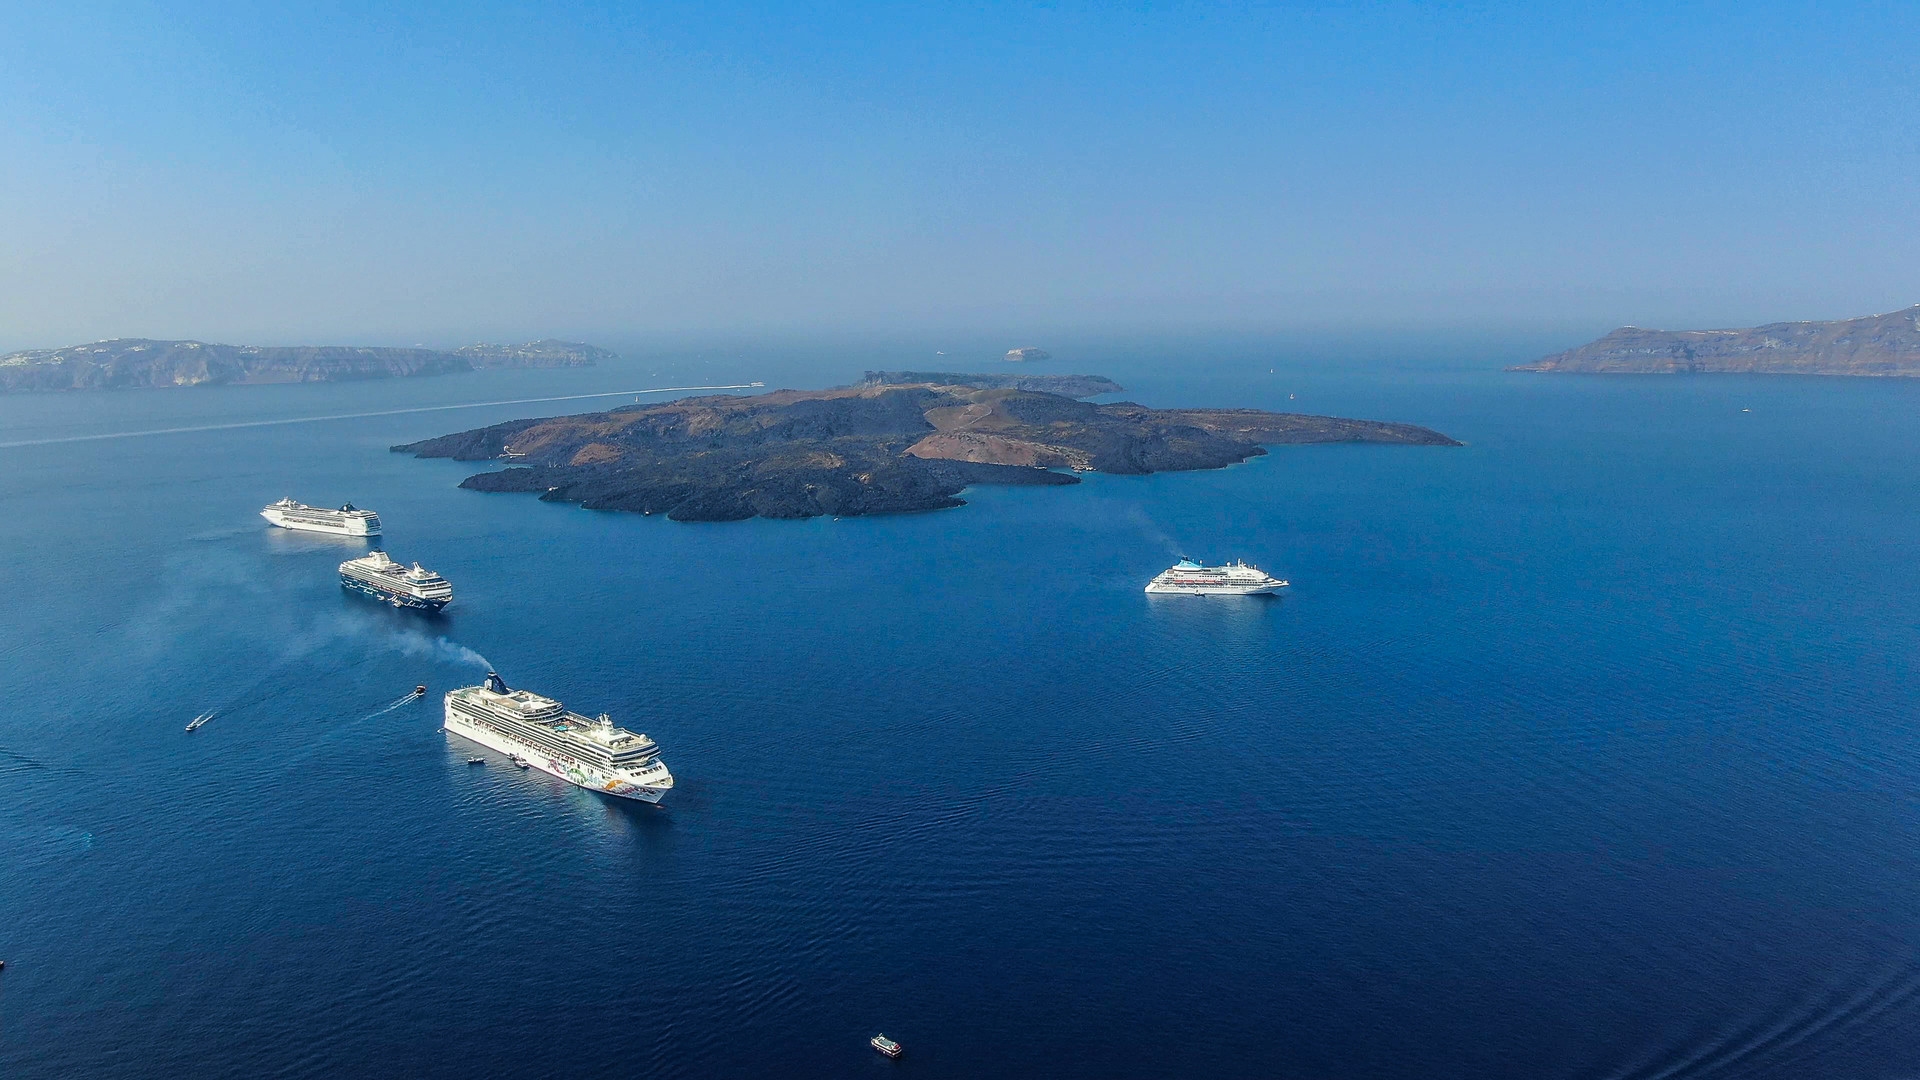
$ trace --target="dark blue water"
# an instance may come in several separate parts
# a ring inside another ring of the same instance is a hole
[[[0,1074],[10,1078],[234,1076],[1347,1077],[1901,1077],[1920,1071],[1920,755],[1915,749],[1920,385],[1886,381],[1547,378],[1490,371],[1528,347],[1359,353],[1243,344],[1182,354],[1113,351],[1102,365],[1148,404],[1290,407],[1431,423],[1467,448],[1294,447],[1222,472],[1092,479],[1073,489],[975,489],[963,510],[886,518],[686,525],[457,490],[471,466],[391,456],[388,444],[507,418],[586,406],[518,406],[0,448]],[[866,364],[747,351],[581,372],[504,373],[395,383],[0,399],[0,442],[738,378],[822,386]],[[536,773],[464,764],[470,748],[438,731],[438,693],[482,673],[467,649],[520,683],[655,735],[680,785],[661,809],[612,802]],[[440,621],[390,613],[337,588],[334,564],[365,546],[268,530],[254,512],[286,495],[376,507],[391,551],[447,573],[459,599]],[[1178,554],[1250,560],[1296,583],[1278,602],[1145,597],[1140,586]],[[876,1030],[908,1044],[898,1064],[866,1048]],[[371,715],[419,682],[429,701]]]

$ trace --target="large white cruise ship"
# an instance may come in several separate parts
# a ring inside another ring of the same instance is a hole
[[[1183,558],[1173,567],[1156,576],[1145,588],[1146,593],[1170,593],[1200,595],[1269,595],[1289,584],[1243,562],[1211,567]]]
[[[586,789],[656,805],[673,784],[673,777],[658,756],[659,748],[648,736],[618,728],[604,713],[594,720],[567,710],[555,700],[523,690],[510,690],[496,673],[489,671],[485,684],[452,690],[445,697],[445,729]]]
[[[346,561],[339,565],[342,587],[364,593],[397,607],[437,611],[447,605],[453,597],[451,585],[445,578],[415,562],[411,567],[391,559],[384,551],[376,550],[366,556]]]
[[[260,515],[274,525],[287,529],[357,536],[380,535],[381,527],[378,516],[373,511],[358,509],[349,503],[336,510],[307,506],[286,497],[263,508]]]

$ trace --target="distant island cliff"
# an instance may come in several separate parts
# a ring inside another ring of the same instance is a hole
[[[1107,377],[1084,375],[1052,375],[1009,373],[1001,374],[972,374],[944,372],[895,371],[867,371],[863,378],[861,386],[896,385],[922,383],[967,385],[979,388],[1007,388],[1056,394],[1077,398],[1083,398],[1124,392],[1124,387]]]
[[[28,350],[0,356],[0,392],[106,389],[335,381],[445,374],[485,368],[583,366],[614,357],[612,352],[589,345],[548,340],[516,345],[472,345],[451,352],[419,348],[336,346],[258,347],[175,340],[117,339],[58,349]]]
[[[468,476],[461,487],[490,492],[536,492],[546,501],[576,502],[590,508],[660,513],[681,521],[791,518],[939,509],[964,505],[956,494],[971,484],[1072,485],[1079,470],[1133,474],[1223,467],[1265,453],[1262,445],[1343,442],[1459,446],[1441,433],[1410,424],[1230,409],[1151,409],[1134,403],[1094,404],[1058,394],[945,381],[900,384],[882,383],[815,391],[782,390],[753,396],[712,396],[570,416],[519,420],[393,447],[396,452],[467,461],[506,459],[515,467]],[[943,374],[943,379],[992,383],[1001,377]]]
[[[1844,320],[1778,323],[1743,329],[1688,331],[1666,331],[1624,326],[1587,345],[1511,368],[1517,371],[1591,373],[1724,373],[1884,376],[1920,376],[1920,305],[1899,311]]]
[[[475,369],[592,366],[600,362],[619,359],[616,353],[592,345],[548,339],[516,345],[475,344],[453,350],[454,355],[467,359]]]

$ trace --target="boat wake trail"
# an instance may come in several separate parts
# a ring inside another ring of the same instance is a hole
[[[0,776],[17,771],[40,770],[49,768],[46,762],[0,747]]]
[[[247,688],[234,695],[225,702],[203,714],[207,719],[255,708],[294,692],[307,684],[305,680],[290,679],[287,675],[293,660],[283,660],[270,668]],[[362,666],[374,659],[370,655],[331,665],[320,672],[318,677],[324,680]]]
[[[342,414],[286,418],[145,430],[19,440],[0,442],[0,449],[177,434],[230,430],[474,408],[688,391],[746,389],[764,385],[760,383],[722,385],[669,387],[415,407]]]
[[[416,701],[423,699],[425,695],[417,692],[410,692],[360,718],[364,720],[369,720],[390,712]]]
[[[354,737],[360,726],[412,703],[424,700],[425,694],[415,691],[411,691],[366,714],[357,716],[343,715],[314,737],[307,740],[304,750],[288,755],[285,759],[288,763],[308,761],[323,753],[328,753],[343,740]]]
[[[1889,963],[1882,972],[1860,972],[1834,981],[1822,990],[1790,1003],[1776,1013],[1758,1016],[1707,1040],[1651,1050],[1642,1060],[1608,1073],[1610,1080],[1677,1080],[1683,1076],[1751,1075],[1821,1075],[1814,1061],[1855,1039],[1862,1030],[1888,1023],[1889,1013],[1898,1016],[1920,1000],[1920,978],[1907,963]]]

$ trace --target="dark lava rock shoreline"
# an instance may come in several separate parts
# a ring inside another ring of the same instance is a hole
[[[699,397],[604,412],[513,421],[394,447],[393,451],[466,461],[506,460],[512,467],[469,476],[460,486],[488,492],[536,492],[543,500],[575,502],[590,508],[664,514],[682,522],[918,511],[960,506],[959,491],[973,484],[1065,485],[1078,482],[1074,472],[1145,473],[1222,467],[1265,453],[1264,445],[1339,442],[1456,446],[1454,439],[1417,425],[1247,410],[1156,410],[1128,402],[1099,405],[1056,394],[946,382],[868,385],[817,391],[782,390],[760,395]]]

